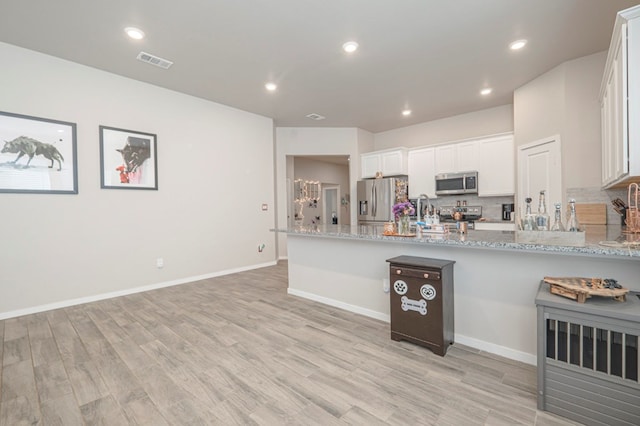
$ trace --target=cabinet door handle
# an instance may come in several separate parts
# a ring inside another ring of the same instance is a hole
[[[429,278],[430,274],[428,273],[424,273],[424,278],[427,279]]]
[[[402,272],[399,268],[396,272],[397,275],[401,275]]]

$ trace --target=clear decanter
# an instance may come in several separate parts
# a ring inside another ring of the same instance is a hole
[[[575,205],[575,199],[571,199],[570,201],[569,199],[570,209],[570,215],[567,221],[566,230],[572,232],[578,232],[579,230],[579,224],[576,212]]]
[[[529,197],[525,199],[526,205],[526,210],[524,219],[523,224],[523,230],[528,231],[537,230],[536,221],[534,216],[531,211],[531,203],[532,199]]]
[[[550,230],[553,231],[564,231],[565,229],[562,222],[561,211],[561,204],[556,202],[555,207],[554,222]]]
[[[538,230],[545,231],[549,229],[549,225],[550,219],[547,213],[545,197],[545,189],[540,191],[539,199],[538,212],[536,216],[536,225]]]

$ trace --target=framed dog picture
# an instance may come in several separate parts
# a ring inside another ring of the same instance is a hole
[[[62,121],[4,112],[0,112],[0,188],[0,192],[9,193],[41,193],[78,194],[77,176],[76,124]]]
[[[100,126],[100,150],[101,172],[101,188],[128,189],[140,189],[157,190],[157,154],[156,150],[157,136],[153,134],[104,126]]]

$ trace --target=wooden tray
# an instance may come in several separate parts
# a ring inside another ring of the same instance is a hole
[[[629,289],[624,288],[618,289],[602,288],[603,280],[599,278],[565,277],[545,277],[544,281],[550,285],[550,293],[562,296],[576,300],[579,303],[584,303],[586,299],[595,296],[611,297],[617,301],[625,301]]]

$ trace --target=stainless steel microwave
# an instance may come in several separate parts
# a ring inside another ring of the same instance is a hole
[[[435,175],[436,195],[478,194],[478,172],[474,171],[468,172],[446,173]]]

